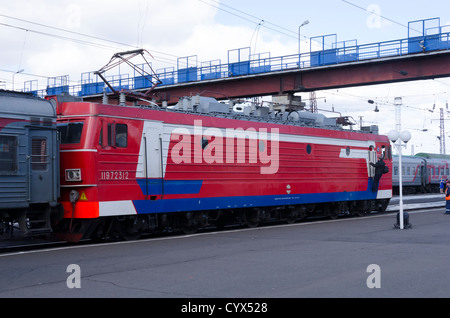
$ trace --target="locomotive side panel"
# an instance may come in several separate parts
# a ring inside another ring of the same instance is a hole
[[[335,215],[350,210],[363,213],[377,206],[385,207],[392,195],[390,174],[382,176],[378,189],[372,192],[373,170],[369,165],[391,147],[386,137],[349,131],[333,130],[192,114],[171,111],[84,103],[65,103],[61,108],[60,125],[74,125],[73,133],[83,126],[76,141],[61,146],[63,157],[61,170],[64,208],[66,221],[62,231],[84,235],[104,235],[115,229],[125,238],[144,229],[165,228],[197,228],[230,216],[238,223],[255,224],[261,219],[269,220],[273,215],[290,220],[316,213]],[[387,157],[386,163],[391,168],[391,158]]]
[[[170,134],[170,142],[168,148],[163,147],[164,165],[160,165],[159,152],[156,156],[156,161],[140,162],[138,166],[154,164],[155,172],[151,181],[144,178],[140,180],[141,189],[146,182],[154,182],[158,185],[153,190],[154,200],[134,202],[139,214],[143,211],[164,212],[234,208],[239,207],[271,206],[278,205],[282,202],[286,204],[297,204],[390,198],[391,194],[391,179],[387,177],[382,178],[378,193],[372,193],[368,169],[370,145],[375,146],[376,142],[362,141],[354,141],[335,138],[297,136],[283,134],[277,137],[277,158],[272,158],[276,163],[264,164],[257,158],[262,148],[267,149],[272,148],[273,141],[245,138],[241,140],[225,138],[226,132],[218,130],[214,136],[193,133],[196,128],[185,128],[184,136],[179,129]],[[277,166],[275,174],[262,174],[261,169],[269,165]],[[231,143],[234,147],[231,154],[226,151]],[[240,152],[244,154],[239,163],[237,158]],[[164,200],[160,201],[160,194],[164,194]],[[389,147],[388,141],[383,147]],[[380,143],[377,148],[382,149]],[[238,148],[239,143],[243,146]]]

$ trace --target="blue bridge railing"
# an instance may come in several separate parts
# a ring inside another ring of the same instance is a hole
[[[408,38],[369,44],[357,45],[357,40],[338,42],[336,34],[311,38],[311,45],[310,52],[277,57],[271,57],[269,53],[251,54],[249,47],[241,48],[228,51],[228,63],[223,63],[219,60],[204,62],[198,65],[197,56],[182,57],[177,60],[177,68],[169,67],[155,70],[157,75],[161,82],[161,86],[229,78],[239,76],[244,76],[296,69],[311,68],[344,63],[372,60],[418,53],[442,50],[450,50],[450,26],[440,26],[439,18],[422,20],[409,22]],[[58,94],[65,92],[75,96],[89,96],[111,91],[92,71],[91,73],[82,73],[80,83],[73,85],[69,85],[68,75],[49,78],[46,89],[37,89],[36,80],[30,81],[24,83],[24,91],[40,96]],[[129,74],[120,74],[107,77],[108,80],[115,89],[143,89],[152,87],[153,83],[147,78],[143,76],[129,76]],[[433,24],[431,28],[426,26]]]

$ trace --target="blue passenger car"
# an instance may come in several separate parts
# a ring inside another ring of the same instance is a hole
[[[437,154],[423,153],[419,153],[414,156],[402,156],[402,183],[403,193],[408,194],[431,192],[438,193],[439,189],[440,179],[445,180],[450,178],[450,156]],[[393,156],[393,164],[392,183],[394,193],[399,193],[399,177],[400,173],[399,168],[399,160],[398,156]]]
[[[45,234],[51,232],[51,219],[60,213],[58,205],[59,189],[59,150],[56,125],[56,108],[49,101],[26,94],[6,91],[0,91],[0,232],[11,230],[13,224],[18,224],[23,233],[28,236]]]

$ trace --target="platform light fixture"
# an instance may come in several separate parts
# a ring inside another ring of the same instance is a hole
[[[405,228],[404,220],[403,205],[402,177],[402,147],[406,148],[406,144],[410,141],[411,137],[411,133],[408,131],[404,131],[400,132],[397,130],[392,130],[388,133],[388,137],[396,148],[397,148],[399,156],[399,214],[398,221],[400,230]],[[407,228],[411,226],[408,221]]]

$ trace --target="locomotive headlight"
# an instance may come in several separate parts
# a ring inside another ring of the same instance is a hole
[[[81,169],[66,169],[65,172],[65,181],[72,182],[81,181]]]
[[[80,196],[78,191],[76,190],[71,190],[70,194],[69,195],[70,201],[71,203],[75,203],[79,200]]]

